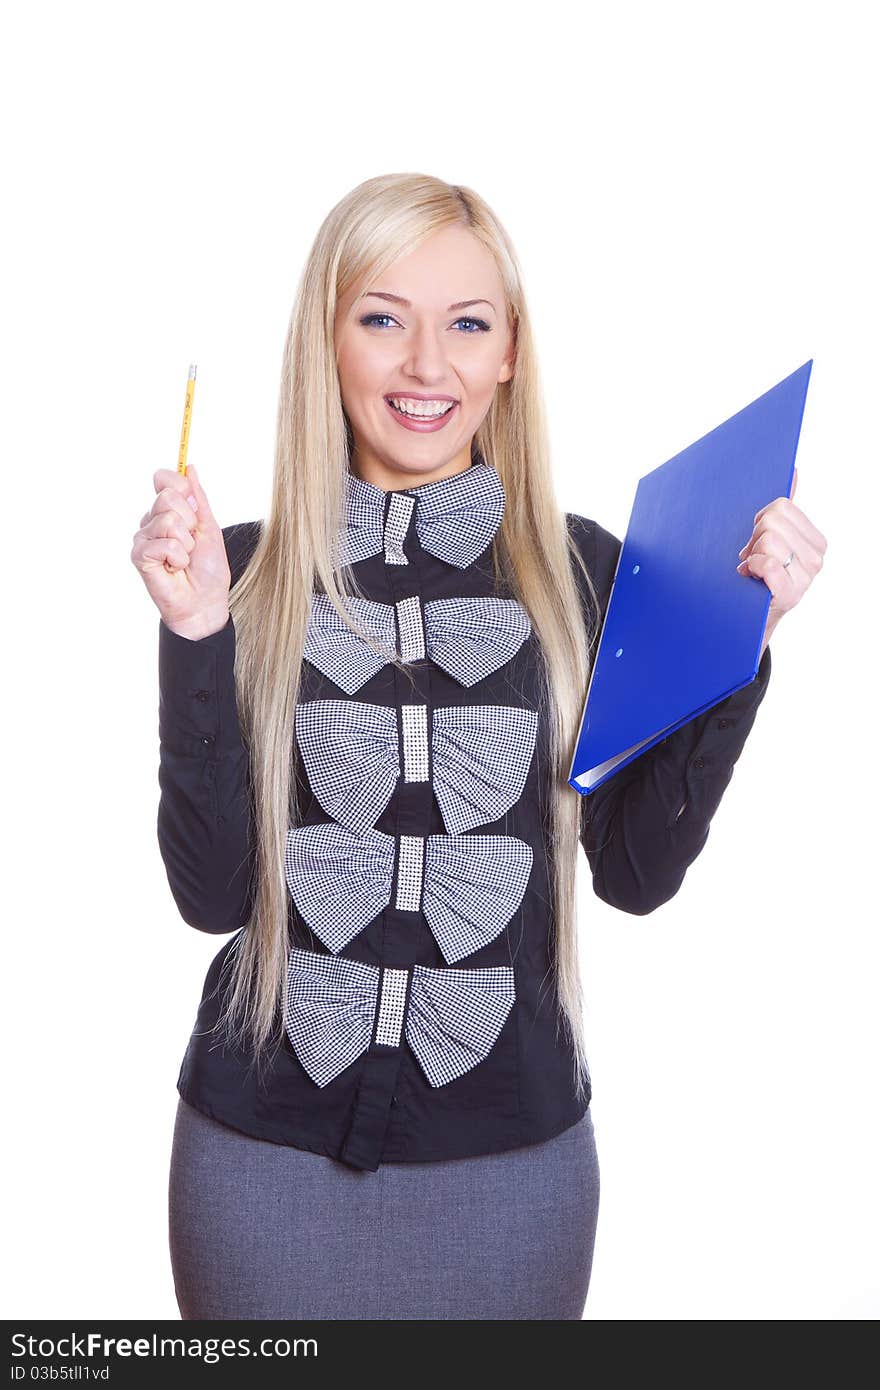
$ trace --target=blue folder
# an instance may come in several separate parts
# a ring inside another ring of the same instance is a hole
[[[754,680],[772,595],[761,578],[737,573],[738,552],[752,535],[755,512],[776,498],[790,495],[796,455],[812,359],[709,433],[640,479],[608,602],[568,781],[585,796],[661,739]]]

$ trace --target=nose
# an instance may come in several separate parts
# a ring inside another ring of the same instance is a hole
[[[410,350],[403,366],[404,371],[411,377],[419,378],[427,387],[444,383],[449,380],[448,363],[445,345],[442,340],[433,329],[426,325],[415,331],[409,342]]]

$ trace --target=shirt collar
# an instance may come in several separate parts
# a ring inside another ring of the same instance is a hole
[[[477,449],[469,467],[460,473],[411,488],[386,491],[349,472],[347,486],[347,527],[342,537],[343,563],[351,563],[385,551],[387,556],[393,544],[398,562],[406,563],[400,552],[400,541],[408,529],[413,510],[417,535],[422,548],[460,568],[472,563],[492,541],[503,516],[505,501],[504,489],[498,472]],[[392,497],[386,513],[386,498]]]

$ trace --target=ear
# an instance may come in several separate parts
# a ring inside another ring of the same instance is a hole
[[[499,370],[498,381],[499,383],[507,381],[511,379],[514,373],[516,360],[517,340],[517,325],[514,324],[511,335],[510,346]]]

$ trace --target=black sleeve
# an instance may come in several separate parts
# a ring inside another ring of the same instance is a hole
[[[594,891],[602,900],[625,912],[644,916],[671,899],[679,891],[687,870],[706,844],[710,823],[720,803],[764,697],[772,668],[769,643],[752,682],[685,724],[619,770],[592,794],[582,796],[580,837],[591,868]],[[604,619],[622,543],[594,521],[569,513],[569,526],[595,582],[600,602],[600,623]],[[582,601],[587,598],[580,582]]]
[[[158,841],[172,894],[183,920],[200,931],[219,934],[234,931],[247,924],[252,912],[254,859],[248,753],[241,736],[234,681],[235,631],[231,615],[224,629],[197,641],[177,635],[159,619],[159,802],[157,820]],[[233,585],[240,576],[258,538],[260,522],[223,527]]]

